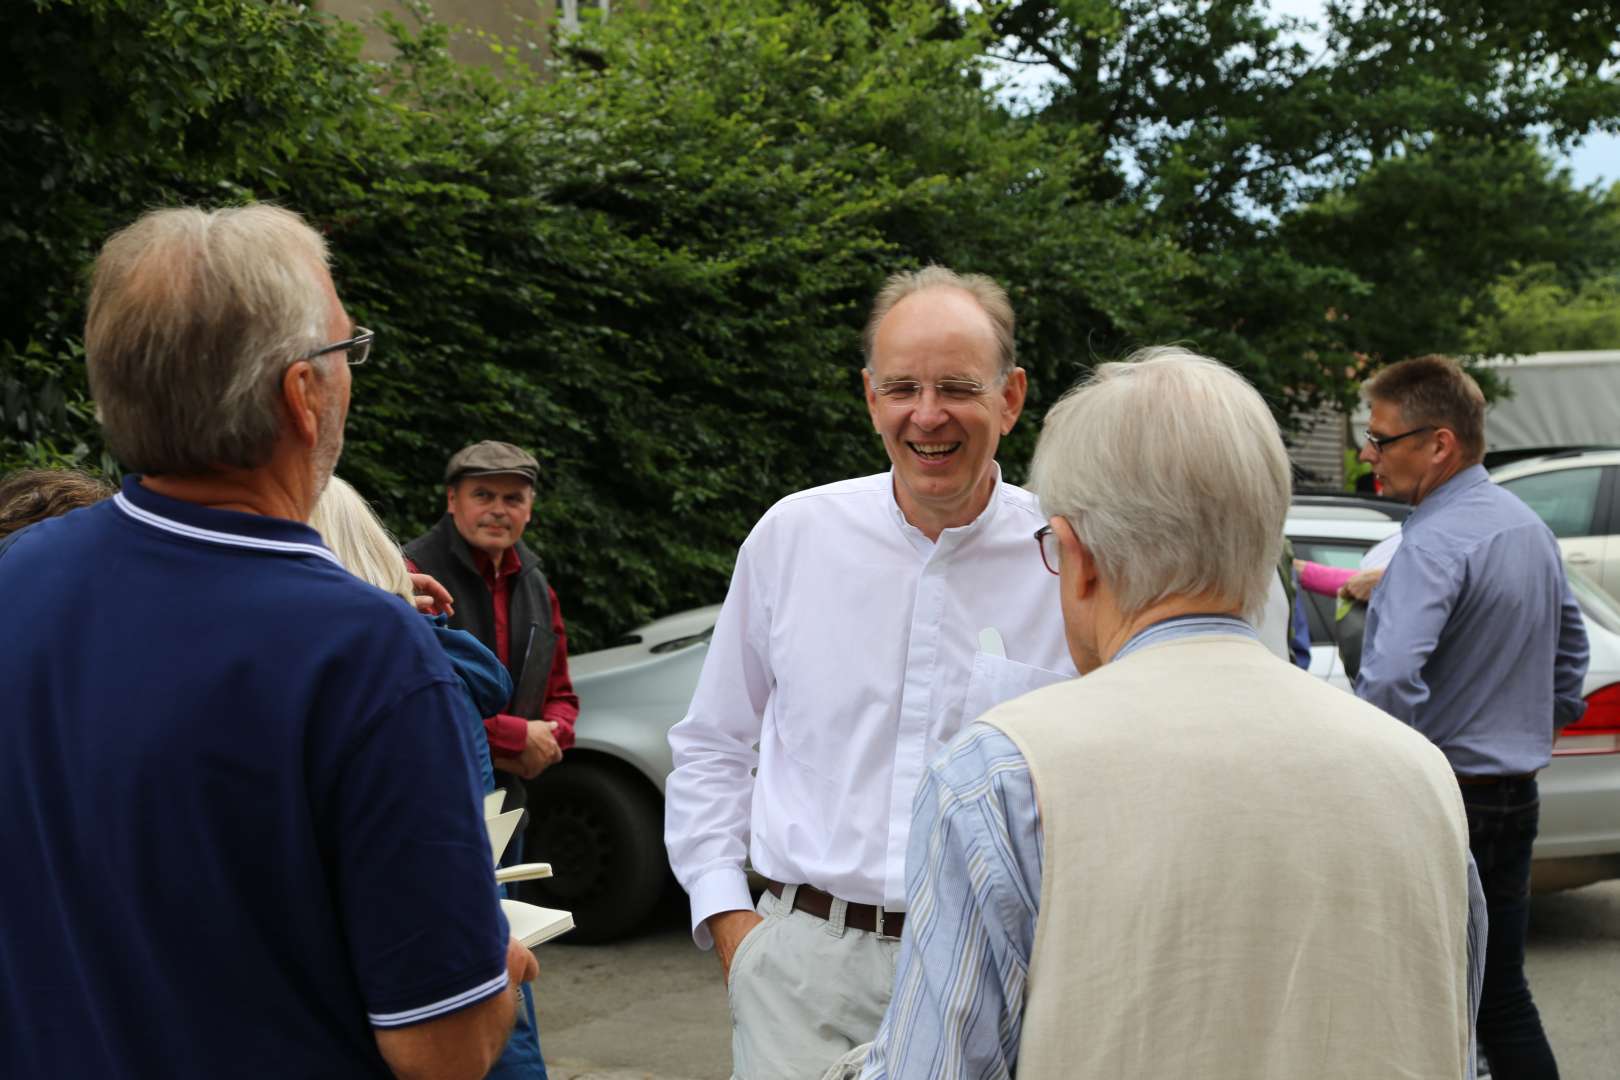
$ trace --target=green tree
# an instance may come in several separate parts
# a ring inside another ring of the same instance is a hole
[[[1610,75],[1620,55],[1620,4],[1500,5],[1468,0],[1328,0],[1319,26],[1274,16],[1262,0],[1013,0],[994,15],[998,46],[1015,64],[1040,65],[1059,77],[1041,118],[1093,134],[1112,168],[1095,179],[1093,197],[1140,205],[1154,226],[1200,259],[1188,335],[1249,369],[1263,387],[1289,388],[1301,405],[1322,394],[1343,396],[1358,365],[1423,352],[1466,348],[1471,324],[1489,313],[1476,301],[1509,263],[1592,260],[1594,198],[1571,188],[1536,149],[1543,136],[1557,146],[1620,123],[1620,88]]]
[[[101,451],[85,384],[80,346],[88,263],[104,237],[150,205],[239,200],[251,192],[274,198],[286,172],[313,149],[331,150],[338,139],[338,120],[362,102],[371,78],[358,62],[358,34],[319,18],[300,5],[266,4],[250,0],[18,0],[0,6],[0,233],[8,257],[0,262],[0,468],[21,462],[69,462],[114,467]]]
[[[1517,354],[1566,350],[1620,350],[1620,273],[1592,279],[1572,287],[1564,282],[1554,265],[1536,264],[1501,279],[1491,289],[1490,302],[1495,313],[1476,328],[1471,350],[1482,353]]]

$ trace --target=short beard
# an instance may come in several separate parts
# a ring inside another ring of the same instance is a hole
[[[324,493],[341,455],[344,443],[344,419],[339,405],[335,402],[321,414],[318,438],[313,452],[312,461],[315,474],[315,494],[317,499]]]

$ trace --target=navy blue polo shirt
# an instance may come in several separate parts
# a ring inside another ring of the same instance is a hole
[[[0,555],[0,586],[9,614],[0,626],[0,945],[0,1077],[388,1077],[372,1028],[421,1023],[504,991],[507,928],[499,910],[488,843],[454,708],[461,686],[426,622],[401,601],[348,575],[311,529],[285,520],[199,507],[155,495],[130,477],[117,498],[31,527]]]

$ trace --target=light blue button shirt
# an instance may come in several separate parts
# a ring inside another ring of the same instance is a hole
[[[1369,604],[1357,695],[1422,732],[1441,749],[1459,775],[1523,775],[1547,766],[1556,729],[1577,720],[1585,708],[1581,693],[1588,662],[1588,645],[1580,609],[1572,596],[1553,532],[1516,496],[1490,481],[1483,467],[1472,465],[1426,496],[1402,526],[1402,542]]]
[[[1029,766],[1013,742],[997,729],[976,722],[965,729],[925,771],[914,804],[907,860],[908,911],[894,994],[861,1073],[861,1079],[1011,1078],[1016,1068],[1042,879],[1043,839]],[[1203,634],[1257,636],[1250,624],[1222,616],[1196,616],[1167,620],[1138,633],[1113,657],[1116,661],[1143,647]],[[1472,857],[1469,861],[1469,1012],[1474,1016],[1483,974],[1487,911]],[[1473,1080],[1472,1047],[1465,1078]]]

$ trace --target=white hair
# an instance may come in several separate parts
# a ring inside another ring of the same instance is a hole
[[[397,544],[360,494],[340,477],[332,475],[311,514],[309,523],[321,536],[326,545],[351,574],[414,605],[413,589],[405,565],[405,558]]]
[[[1209,596],[1252,618],[1261,610],[1280,557],[1284,523],[1291,496],[1289,464],[1277,425],[1261,397],[1246,380],[1220,363],[1176,346],[1140,350],[1123,362],[1103,364],[1048,411],[1032,465],[1032,482],[1047,517],[1064,517],[1097,561],[1099,574],[1117,597],[1121,612],[1128,619],[1169,596]]]

